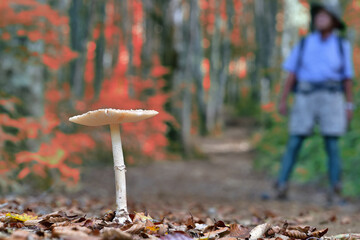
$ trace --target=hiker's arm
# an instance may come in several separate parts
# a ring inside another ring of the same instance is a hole
[[[287,100],[288,96],[292,89],[295,83],[296,79],[296,77],[294,73],[289,73],[288,77],[286,79],[282,94],[280,100],[279,106],[279,110],[280,114],[285,115],[287,115]]]
[[[345,79],[344,82],[344,90],[346,102],[347,118],[349,122],[350,122],[353,116],[353,107],[354,109],[353,102],[353,98],[352,87],[353,83],[351,79]]]
[[[344,82],[344,88],[346,101],[349,103],[353,103],[353,97],[352,88],[353,84],[351,79],[345,79]]]
[[[344,68],[344,82],[343,80],[344,88],[344,93],[346,101],[346,110],[347,116],[349,123],[352,118],[354,105],[353,107],[353,83],[352,79],[354,75],[353,62],[353,53],[351,47],[351,45],[349,41],[345,40],[344,42],[343,40],[344,52],[344,64],[343,62]]]

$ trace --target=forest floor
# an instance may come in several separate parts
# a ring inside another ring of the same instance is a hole
[[[194,140],[199,148],[207,157],[203,159],[194,159],[182,161],[160,162],[154,162],[143,165],[129,167],[127,171],[127,188],[130,208],[134,211],[142,211],[147,210],[152,216],[159,217],[165,212],[170,212],[178,214],[207,216],[218,219],[226,219],[243,223],[256,219],[263,220],[269,217],[275,217],[310,225],[320,228],[329,227],[329,235],[343,233],[360,232],[360,204],[352,202],[344,206],[327,207],[325,199],[326,190],[311,185],[292,184],[289,201],[265,200],[261,199],[265,192],[268,196],[273,194],[273,180],[264,173],[257,172],[253,169],[254,151],[250,143],[251,134],[254,128],[251,124],[251,120],[241,119],[231,123],[221,135],[214,137],[199,138]],[[110,167],[86,171],[83,189],[92,189],[83,193],[97,197],[102,196],[110,199],[114,197],[113,171]]]
[[[225,231],[228,236],[237,236],[265,222],[275,226],[285,226],[284,221],[298,230],[298,226],[311,226],[320,229],[328,229],[327,237],[343,233],[360,233],[360,204],[354,201],[342,206],[327,207],[325,199],[325,190],[310,184],[292,184],[289,201],[264,200],[263,195],[273,195],[273,179],[266,174],[253,170],[255,152],[250,142],[254,126],[251,120],[239,119],[228,124],[225,131],[221,135],[194,139],[197,147],[206,157],[199,159],[190,159],[182,161],[172,161],[154,162],[127,167],[127,188],[129,212],[136,213],[134,220],[142,212],[148,213],[153,219],[161,220],[165,217],[168,222],[160,221],[160,230],[165,227],[175,233],[184,225],[188,235],[205,236],[210,233],[219,234]],[[107,234],[124,234],[117,232],[120,227],[108,220],[109,212],[115,209],[115,189],[113,167],[109,166],[88,166],[83,169],[82,181],[77,192],[58,194],[47,192],[40,195],[12,196],[0,197],[0,239],[8,239],[9,234],[24,236],[27,240],[31,231],[42,238],[62,237],[79,240],[81,235],[98,239],[115,239],[103,237]],[[121,230],[126,231],[140,226],[135,239],[150,238],[155,228],[147,219],[144,223],[124,226]],[[18,221],[18,215],[7,216],[8,213],[30,213],[39,217],[38,221],[8,223],[9,218]],[[190,227],[204,222],[207,230],[200,230]],[[219,220],[237,225],[223,225]],[[164,240],[181,240],[170,236]],[[312,235],[306,235],[303,239],[308,238]]]

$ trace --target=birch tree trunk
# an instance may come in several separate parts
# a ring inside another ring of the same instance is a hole
[[[277,5],[277,1],[258,0],[254,2],[255,29],[256,43],[257,45],[255,57],[255,69],[253,69],[255,72],[254,77],[252,80],[252,95],[257,99],[260,97],[264,102],[264,99],[268,100],[266,96],[268,96],[270,91],[270,85],[271,79],[270,68],[274,66],[273,62],[276,46],[275,42],[276,32],[276,23]],[[259,91],[262,95],[262,96],[258,96]],[[263,89],[260,92],[259,89]]]
[[[217,10],[215,21],[214,31],[212,35],[210,52],[210,77],[211,83],[209,91],[207,106],[206,119],[206,127],[208,132],[212,132],[214,130],[216,121],[217,101],[219,85],[219,74],[221,65],[220,60],[220,50],[219,48],[221,39],[220,38],[220,27],[221,21],[219,16],[219,12]],[[216,9],[218,9],[220,5],[220,1],[216,1]]]
[[[87,49],[87,45],[88,41],[92,38],[91,32],[92,26],[92,21],[94,14],[94,1],[85,2],[82,0],[73,0],[69,10],[71,35],[71,43],[72,49],[79,52],[79,57],[75,59],[71,65],[71,81],[73,92],[77,98],[81,98],[83,94],[84,88],[84,74],[86,59]]]

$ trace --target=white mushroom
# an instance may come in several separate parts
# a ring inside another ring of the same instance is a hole
[[[127,122],[137,122],[154,116],[158,114],[158,112],[153,110],[129,110],[107,109],[98,109],[100,110],[90,111],[81,115],[71,117],[68,121],[88,126],[93,126],[110,125],[114,161],[114,165],[116,188],[116,203],[117,207],[116,214],[114,221],[123,224],[128,221],[131,222],[127,208],[126,191],[126,184],[125,171],[126,169],[123,155],[119,124]]]

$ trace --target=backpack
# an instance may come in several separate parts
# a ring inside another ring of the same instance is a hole
[[[299,54],[297,60],[295,72],[296,73],[298,72],[301,66],[302,62],[303,54],[306,41],[306,37],[302,37],[300,43]],[[340,69],[340,71],[344,73],[345,69],[345,61],[344,50],[343,46],[344,38],[340,36],[337,36],[339,52],[340,52],[340,56],[342,59],[342,65]],[[292,89],[293,92],[296,92],[297,83],[297,79]]]

